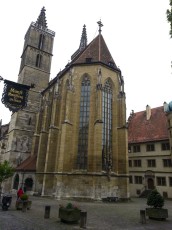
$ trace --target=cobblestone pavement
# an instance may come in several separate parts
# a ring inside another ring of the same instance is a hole
[[[154,229],[159,230],[165,230],[172,229],[172,201],[166,201],[164,208],[168,208],[169,218],[164,221],[158,221],[146,219],[146,224],[140,223],[140,210],[146,208],[146,199],[136,198],[132,198],[131,201],[125,202],[107,203],[103,202],[73,202],[77,205],[83,210],[87,211],[87,218],[86,229],[93,230],[145,230],[143,229],[150,230]],[[59,201],[47,198],[29,196],[32,201],[32,205],[31,209],[24,212],[15,209],[15,203],[16,197],[13,197],[12,204],[8,211],[2,211],[0,206],[0,230],[65,230],[72,230],[81,229],[79,223],[70,225],[65,223],[62,223],[58,217],[58,212],[59,204],[65,204],[69,201]],[[46,219],[44,218],[45,208],[48,204],[51,207],[50,212],[50,218]]]

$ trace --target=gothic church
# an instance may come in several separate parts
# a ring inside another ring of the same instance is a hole
[[[95,200],[100,200],[107,197],[117,197],[123,199],[129,198],[128,181],[128,148],[126,118],[126,99],[124,89],[124,82],[121,71],[116,65],[102,35],[102,24],[100,20],[98,23],[98,35],[87,45],[87,34],[85,24],[83,28],[79,47],[71,57],[71,61],[57,75],[54,79],[50,81],[50,71],[55,33],[47,27],[45,8],[43,7],[36,22],[31,23],[25,36],[24,46],[21,58],[21,64],[19,72],[18,83],[35,86],[30,89],[27,107],[19,111],[12,114],[8,134],[8,143],[4,159],[10,160],[16,168],[16,172],[12,179],[12,189],[18,189],[21,185],[25,187],[26,191],[32,193],[37,193],[43,196],[53,196],[58,199],[65,198],[83,198]]]

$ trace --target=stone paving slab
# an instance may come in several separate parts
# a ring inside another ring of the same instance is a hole
[[[161,230],[165,230],[172,229],[172,201],[165,201],[165,207],[163,208],[168,208],[169,218],[165,221],[159,221],[146,219],[146,224],[140,223],[140,210],[146,209],[146,199],[142,198],[133,198],[128,202],[116,202],[112,203],[100,202],[73,202],[83,210],[87,211],[87,220],[86,229],[91,230],[145,230],[154,230],[152,229]],[[32,201],[32,205],[31,209],[24,212],[15,209],[15,205],[16,197],[13,197],[12,204],[8,211],[3,211],[0,208],[0,230],[65,230],[74,230],[81,229],[79,223],[70,225],[62,222],[60,220],[58,217],[58,209],[60,204],[65,204],[69,202],[64,200],[60,201],[55,200],[48,198],[29,196]],[[48,204],[51,207],[50,212],[50,218],[46,219],[44,217],[45,212],[45,208]]]

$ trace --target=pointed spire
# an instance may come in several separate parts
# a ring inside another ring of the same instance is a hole
[[[40,14],[36,22],[36,25],[39,27],[47,28],[47,25],[45,11],[46,11],[44,6],[41,10]]]
[[[86,25],[84,24],[81,37],[79,49],[78,48],[76,52],[75,50],[75,52],[71,57],[72,61],[77,55],[79,55],[80,52],[86,48],[87,44],[87,36],[86,29]]]
[[[87,44],[87,36],[86,29],[86,25],[84,24],[81,38],[79,49],[80,51],[86,48]]]

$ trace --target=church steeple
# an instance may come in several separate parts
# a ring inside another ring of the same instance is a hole
[[[21,57],[21,62],[18,79],[18,83],[30,86],[34,84],[34,89],[29,90],[27,107],[15,113],[11,117],[11,124],[9,130],[9,138],[8,149],[9,157],[15,164],[14,159],[20,158],[20,159],[24,160],[31,155],[31,147],[34,135],[36,120],[36,115],[40,107],[40,100],[41,96],[40,92],[48,86],[50,75],[53,47],[55,32],[47,28],[46,18],[45,13],[45,8],[43,7],[39,16],[36,22],[31,22],[31,23],[26,33],[25,38],[24,46]]]
[[[53,45],[54,38],[55,34],[53,31],[48,29],[46,19],[45,10],[46,12],[45,7],[42,7],[41,11],[38,17],[36,22],[32,22],[25,36],[25,41],[23,51],[21,58],[21,63],[18,82],[22,84],[26,84],[29,85],[34,84],[36,88],[34,89],[40,90],[44,89],[48,84],[49,80],[51,64]]]
[[[86,29],[86,25],[84,24],[81,38],[80,45],[79,49],[80,51],[86,48],[87,44],[87,36]]]
[[[47,25],[45,11],[46,11],[44,6],[41,10],[40,15],[39,14],[38,18],[36,22],[36,25],[39,27],[47,28]]]

